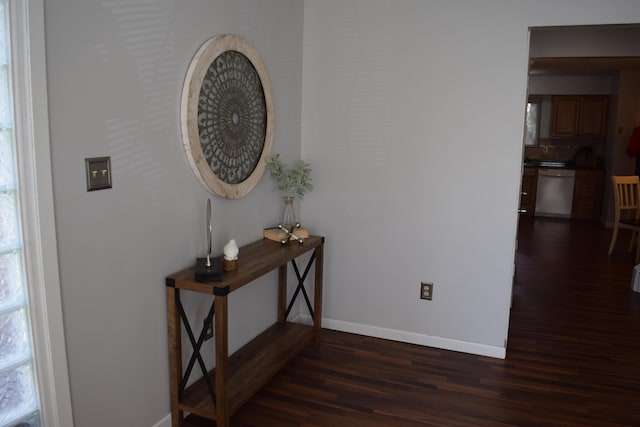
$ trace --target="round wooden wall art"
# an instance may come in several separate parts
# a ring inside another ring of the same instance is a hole
[[[183,144],[190,164],[196,176],[206,189],[224,198],[240,198],[252,190],[264,173],[267,158],[270,153],[273,134],[273,106],[270,83],[265,67],[257,51],[248,41],[238,35],[218,35],[205,42],[196,53],[188,68],[182,92],[181,109],[181,121]]]

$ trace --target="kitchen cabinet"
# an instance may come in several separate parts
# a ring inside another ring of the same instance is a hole
[[[600,218],[602,203],[604,180],[604,170],[600,169],[576,169],[572,211],[572,218],[577,219],[583,219],[596,220]]]
[[[520,207],[520,212],[524,215],[534,215],[536,197],[537,179],[537,168],[531,167],[524,167],[523,172],[521,188]]]
[[[552,111],[551,138],[561,138],[581,136],[591,138],[602,138],[606,135],[607,120],[608,96],[600,95],[589,95],[577,96],[560,95],[552,97]]]

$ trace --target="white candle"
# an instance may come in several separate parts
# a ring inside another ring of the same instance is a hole
[[[234,239],[231,239],[224,247],[223,251],[224,255],[224,258],[228,260],[234,260],[238,258],[239,249],[238,248]]]

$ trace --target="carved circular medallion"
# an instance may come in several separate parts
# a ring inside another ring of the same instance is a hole
[[[222,35],[210,39],[198,50],[188,69],[182,93],[181,118],[183,141],[190,164],[200,182],[209,190],[225,198],[238,198],[243,196],[255,186],[264,172],[267,157],[270,153],[273,130],[273,110],[270,86],[266,70],[257,52],[247,41],[237,35]]]

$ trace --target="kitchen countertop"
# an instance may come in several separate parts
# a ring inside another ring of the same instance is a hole
[[[551,168],[575,169],[575,162],[571,161],[551,160],[527,160],[523,163],[525,167]]]
[[[524,163],[524,167],[541,168],[569,169],[589,169],[594,170],[603,169],[602,165],[588,165],[576,163],[575,161],[569,160],[539,160],[526,160]]]

